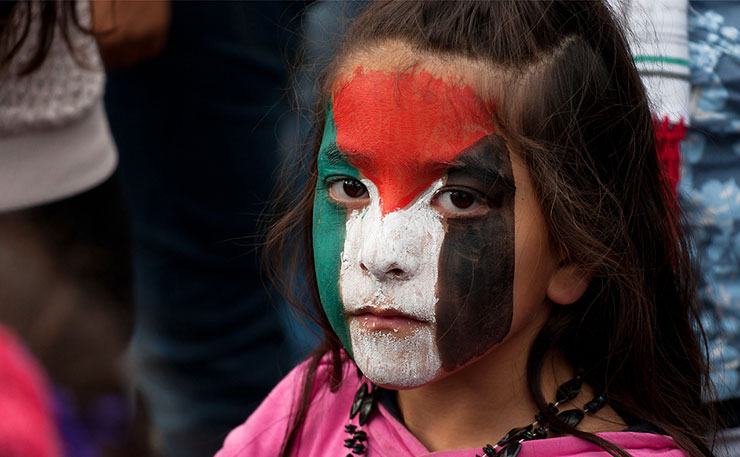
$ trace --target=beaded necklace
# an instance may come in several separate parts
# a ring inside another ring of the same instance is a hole
[[[367,422],[372,414],[377,408],[379,388],[373,385],[372,389],[368,388],[368,383],[362,382],[356,393],[350,411],[350,421],[359,414],[359,427],[350,423],[345,426],[345,431],[350,436],[343,441],[350,452],[345,457],[353,457],[364,454],[367,449],[366,443],[368,439],[367,432],[361,429]],[[520,451],[524,441],[543,439],[547,438],[549,432],[556,428],[549,423],[541,411],[534,416],[534,420],[531,424],[511,430],[494,445],[487,444],[481,449],[486,457],[516,457]],[[592,415],[604,407],[606,403],[606,398],[603,394],[595,397],[580,409],[577,408],[561,411],[557,407],[576,398],[581,391],[582,383],[581,375],[574,378],[560,385],[557,390],[555,402],[547,404],[550,410],[557,418],[570,427],[576,427],[587,414]],[[482,457],[479,453],[474,457]]]

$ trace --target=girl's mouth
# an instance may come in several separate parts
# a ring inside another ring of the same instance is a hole
[[[386,309],[380,310],[376,308],[368,307],[350,312],[349,317],[354,320],[365,330],[389,331],[395,333],[406,333],[429,323],[421,320],[408,314],[392,309]]]

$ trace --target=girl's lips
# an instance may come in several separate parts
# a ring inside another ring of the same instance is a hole
[[[370,330],[390,330],[396,332],[404,330],[412,330],[427,323],[411,316],[394,310],[385,310],[381,311],[369,309],[363,309],[356,312],[350,313],[350,317],[356,319],[363,328]]]

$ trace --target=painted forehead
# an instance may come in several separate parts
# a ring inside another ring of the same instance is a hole
[[[449,83],[424,70],[402,72],[366,71],[361,67],[357,67],[347,81],[339,85],[333,95],[333,116],[336,127],[336,146],[349,158],[350,162],[378,187],[384,212],[390,212],[404,207],[433,182],[438,179],[464,149],[492,132],[491,107],[481,101],[470,86]]]

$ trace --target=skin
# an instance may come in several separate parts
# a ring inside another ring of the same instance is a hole
[[[345,225],[347,217],[347,207],[329,197],[329,183],[332,178],[343,176],[359,179],[359,171],[353,167],[336,146],[336,128],[333,122],[327,122],[318,159],[318,167],[320,175],[314,198],[313,226],[313,244],[319,291],[324,309],[331,325],[350,354],[352,354],[349,333],[343,311],[344,309],[340,296],[339,285],[336,279],[339,275],[340,264],[336,261],[341,257],[345,235]]]
[[[433,330],[441,367],[417,385],[385,384],[399,389],[398,400],[406,426],[431,451],[479,447],[502,436],[511,428],[529,423],[536,410],[526,385],[526,356],[533,340],[548,317],[552,304],[567,305],[577,300],[587,288],[588,276],[566,263],[552,247],[530,174],[514,148],[475,113],[463,111],[452,129],[486,130],[484,135],[465,146],[478,149],[472,154],[453,157],[436,181],[424,188],[434,195],[426,202],[423,191],[408,201],[402,190],[393,192],[402,210],[421,204],[438,209],[447,244],[440,249],[435,321],[402,329],[402,339],[428,324]],[[354,326],[385,341],[396,338],[389,328],[362,327],[361,316],[348,315],[343,302],[342,283],[336,269],[352,269],[355,261],[381,284],[414,280],[413,268],[391,262],[381,268],[367,268],[362,259],[387,256],[362,257],[367,249],[359,250],[360,255],[344,259],[336,242],[332,246],[331,237],[344,236],[342,224],[356,215],[372,214],[372,198],[368,195],[351,198],[330,180],[332,174],[320,164],[332,156],[341,157],[343,166],[353,169],[345,175],[364,183],[374,192],[383,193],[361,170],[373,168],[352,158],[358,151],[341,151],[335,139],[325,137],[319,157],[319,182],[315,196],[314,241],[317,269],[322,301],[330,321],[347,348],[351,350],[355,341],[346,328]],[[340,88],[359,73],[375,70],[401,77],[413,67],[414,71],[425,71],[453,87],[471,88],[485,107],[492,68],[482,72],[480,65],[462,60],[452,62],[414,52],[397,43],[389,43],[346,59],[337,84]],[[445,205],[445,186],[449,183],[481,192],[481,211],[461,217]],[[572,368],[554,352],[542,379],[546,398],[553,398],[557,385],[572,377]],[[624,424],[608,407],[596,417],[588,417],[579,428],[588,431],[621,430]],[[594,395],[587,387],[573,403],[580,407]],[[355,358],[369,379],[371,369]],[[489,273],[485,279],[474,272]],[[487,147],[477,142],[484,137]],[[399,180],[398,188],[407,182]]]
[[[316,195],[317,213],[325,214],[324,207],[334,207],[334,224],[323,224],[319,219],[314,227],[316,260],[325,308],[339,335],[343,335],[340,301],[348,315],[351,342],[344,341],[360,367],[374,383],[396,387],[414,387],[430,381],[443,372],[452,370],[483,354],[506,335],[511,321],[513,264],[513,207],[514,185],[505,140],[493,133],[487,108],[467,85],[450,84],[426,71],[389,73],[357,67],[344,85],[335,93],[319,155],[319,184]],[[405,313],[423,322],[398,322],[388,329],[388,318],[379,323],[375,311]],[[344,237],[340,277],[336,279],[337,251],[324,248]],[[340,186],[350,180],[369,191],[352,198]],[[338,161],[347,161],[361,173],[351,170],[343,176],[335,169]],[[467,201],[462,209],[453,204],[452,196]],[[338,281],[340,294],[327,289]],[[386,275],[388,266],[398,274]],[[347,217],[344,233],[340,223]]]
[[[508,333],[511,323],[513,303],[514,255],[514,236],[513,227],[515,186],[505,139],[495,134],[491,134],[468,147],[458,157],[447,172],[446,185],[479,190],[484,197],[482,204],[488,208],[482,216],[471,218],[447,217],[445,242],[440,253],[440,284],[436,312],[438,320],[437,341],[444,371],[449,372],[484,354]]]

